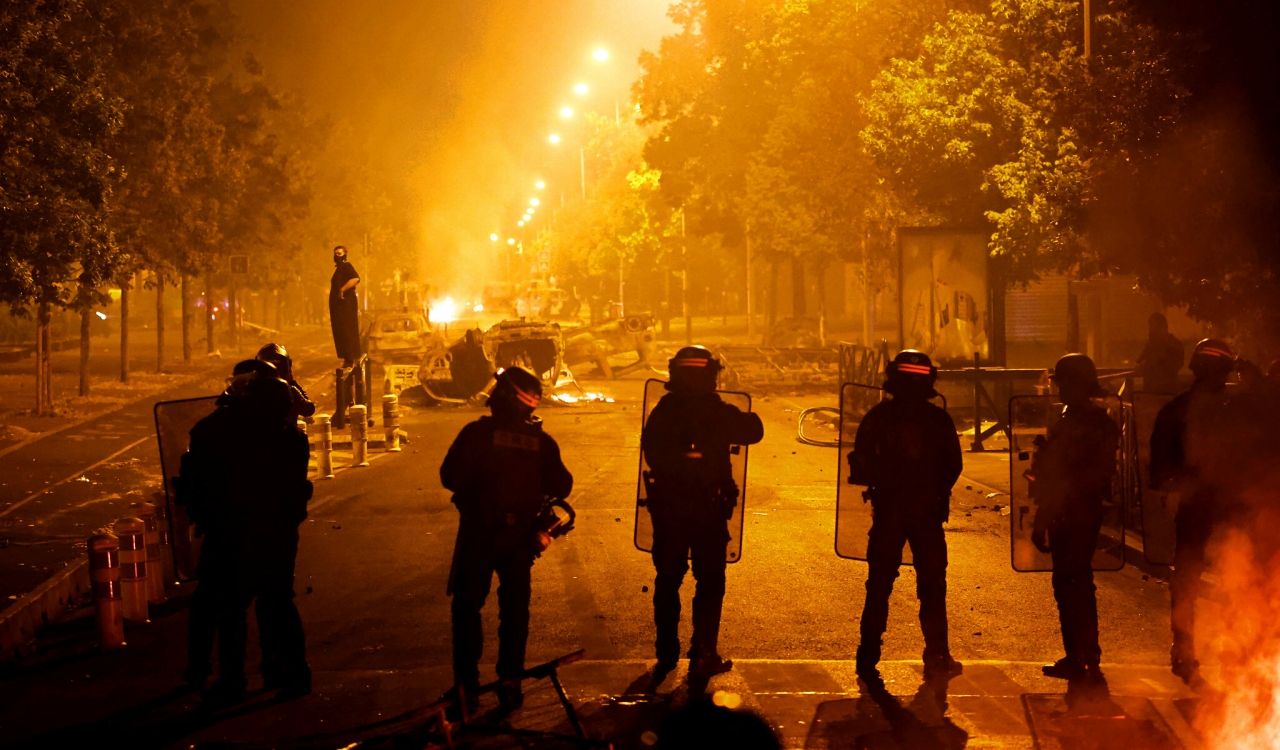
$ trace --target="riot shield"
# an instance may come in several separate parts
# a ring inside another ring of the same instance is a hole
[[[872,521],[872,509],[866,486],[849,484],[850,468],[848,460],[853,451],[857,430],[868,411],[882,400],[883,392],[881,388],[846,382],[841,388],[840,401],[839,450],[837,476],[836,554],[844,559],[867,560],[868,536]],[[903,550],[903,564],[913,564],[909,545]]]
[[[744,510],[746,499],[748,446],[731,446],[731,462],[734,478],[739,490],[739,497],[732,516],[728,522],[730,537],[726,552],[727,562],[734,563],[740,559],[745,518]],[[640,451],[634,542],[637,549],[651,553],[653,544],[653,530],[651,517],[647,509],[647,497],[644,478],[649,469],[642,451]],[[642,429],[659,400],[666,394],[665,381],[651,379],[646,381],[642,420]],[[751,399],[749,394],[738,392],[716,391],[723,400],[746,412],[751,412]]]
[[[194,580],[200,552],[200,540],[195,534],[184,508],[175,504],[173,480],[179,472],[182,456],[188,451],[190,431],[199,421],[213,412],[216,406],[217,396],[156,403],[154,411],[171,542],[175,570],[179,580]]]
[[[868,537],[872,521],[872,506],[866,494],[868,490],[866,486],[849,483],[850,468],[849,457],[853,452],[857,431],[867,412],[884,398],[882,388],[846,382],[841,389],[838,463],[837,478],[836,555],[842,558],[866,561],[867,557]],[[913,565],[910,544],[903,548],[902,565]],[[930,400],[945,410],[947,401],[939,394]]]
[[[1035,498],[1031,496],[1029,474],[1037,448],[1037,438],[1047,436],[1049,428],[1061,418],[1062,406],[1054,396],[1018,396],[1010,399],[1009,422],[1011,439],[1010,458],[1011,559],[1014,570],[1021,572],[1046,572],[1054,569],[1050,555],[1039,551],[1032,542],[1037,507]],[[1117,466],[1111,497],[1104,505],[1104,521],[1092,562],[1094,570],[1112,571],[1121,569],[1125,562],[1125,506],[1123,450],[1117,450]],[[1127,411],[1125,405],[1113,396],[1094,402],[1106,408],[1119,427],[1123,427]]]
[[[1150,442],[1155,421],[1160,409],[1175,397],[1171,395],[1138,392],[1133,395],[1132,412],[1132,450],[1136,458],[1136,477],[1137,499],[1141,513],[1144,556],[1148,563],[1162,565],[1173,565],[1176,545],[1175,536],[1175,518],[1178,507],[1178,493],[1154,489],[1150,483]]]

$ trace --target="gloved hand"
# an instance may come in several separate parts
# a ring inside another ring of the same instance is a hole
[[[535,537],[535,546],[539,554],[547,550],[552,542],[552,539],[549,533],[545,531],[539,530]]]
[[[1048,544],[1046,529],[1034,529],[1031,539],[1033,544],[1041,553],[1050,554],[1050,548]]]

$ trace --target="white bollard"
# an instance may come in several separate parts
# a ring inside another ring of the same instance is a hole
[[[398,397],[394,393],[382,396],[383,423],[385,436],[385,449],[389,452],[400,452],[399,435],[399,416]]]
[[[334,474],[332,465],[333,433],[330,414],[316,414],[315,423],[319,429],[318,436],[318,447],[317,454],[318,474],[320,479],[334,479]]]
[[[353,455],[352,460],[353,467],[363,467],[369,465],[367,454],[367,442],[368,428],[366,407],[361,404],[356,404],[349,407],[348,414]]]

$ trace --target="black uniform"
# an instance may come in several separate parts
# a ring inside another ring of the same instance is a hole
[[[359,307],[357,291],[353,288],[342,294],[341,288],[350,280],[359,278],[359,274],[350,262],[344,260],[336,265],[331,281],[329,304],[332,331],[337,356],[345,360],[353,361],[361,356],[359,325]]]
[[[1065,654],[1074,662],[1096,668],[1100,660],[1097,606],[1092,563],[1104,515],[1104,504],[1111,494],[1121,431],[1105,409],[1092,403],[1064,406],[1061,418],[1048,429],[1046,438],[1034,456],[1031,469],[1032,489],[1038,508],[1035,518],[1035,528],[1038,533],[1046,533],[1053,565],[1052,586],[1058,607]]]
[[[1175,659],[1194,659],[1194,634],[1195,602],[1202,587],[1201,576],[1207,568],[1205,556],[1207,544],[1212,534],[1230,515],[1231,505],[1224,488],[1214,481],[1212,467],[1201,465],[1214,434],[1222,434],[1230,415],[1225,388],[1194,387],[1170,401],[1158,413],[1151,436],[1150,482],[1154,488],[1179,492],[1179,503],[1175,523],[1176,544],[1173,574],[1170,581],[1171,615]]]
[[[481,614],[495,571],[498,575],[499,629],[498,676],[506,679],[523,673],[528,630],[532,564],[537,554],[535,522],[545,498],[564,499],[571,493],[574,479],[562,462],[558,444],[542,430],[540,419],[504,420],[487,415],[465,426],[449,449],[440,471],[442,484],[453,493],[453,501],[460,513],[452,583],[453,661],[456,685],[475,686],[479,680],[478,665],[483,646]]]
[[[646,477],[648,505],[653,524],[653,559],[656,571],[654,597],[658,661],[673,662],[679,657],[680,588],[690,560],[697,587],[693,602],[693,635],[689,658],[716,654],[726,575],[726,553],[730,535],[727,524],[740,495],[732,474],[730,446],[756,444],[763,438],[763,426],[759,417],[726,403],[714,392],[670,392],[661,399],[645,423],[640,442],[649,471]]]
[[[180,474],[175,483],[178,503],[184,505],[203,540],[198,572],[199,582],[191,602],[188,681],[199,683],[208,675],[215,631],[219,638],[219,682],[231,689],[243,689],[247,606],[257,596],[263,652],[262,674],[269,685],[294,688],[309,687],[310,680],[301,621],[293,602],[293,572],[300,526],[313,488],[307,479],[308,449],[306,438],[281,418],[265,419],[255,407],[224,394],[216,411],[193,427],[189,451],[182,458]]]
[[[853,482],[869,487],[874,515],[867,548],[869,568],[860,633],[866,656],[878,658],[878,648],[887,626],[889,600],[902,560],[903,544],[910,543],[917,576],[917,592],[926,658],[949,656],[946,605],[947,549],[942,524],[948,519],[950,492],[962,469],[961,449],[953,420],[946,411],[922,398],[895,397],[872,408],[859,425],[854,450],[848,457]]]

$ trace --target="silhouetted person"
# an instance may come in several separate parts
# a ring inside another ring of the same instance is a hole
[[[949,651],[946,594],[947,547],[942,525],[949,519],[951,490],[962,469],[962,456],[955,425],[948,413],[928,400],[935,396],[936,368],[926,354],[906,349],[887,365],[884,389],[892,397],[872,407],[859,425],[853,452],[849,455],[850,483],[867,486],[874,513],[868,541],[868,575],[855,668],[868,683],[880,680],[877,667],[881,654],[881,639],[887,627],[890,596],[899,573],[904,545],[910,543],[916,574],[919,615],[925,642],[923,657],[925,672],[947,674],[961,670]]]
[[[304,418],[309,421],[316,411],[316,407],[300,384],[296,380],[294,376],[292,361],[283,345],[268,343],[259,349],[256,356],[258,360],[272,364],[276,369],[279,376],[289,385],[292,404],[290,419],[296,424],[297,419]]]
[[[1170,585],[1172,634],[1171,664],[1173,672],[1188,684],[1199,681],[1194,639],[1195,601],[1201,589],[1201,575],[1206,571],[1205,548],[1213,533],[1229,516],[1230,502],[1212,479],[1206,462],[1224,459],[1207,453],[1227,414],[1226,382],[1235,368],[1235,358],[1227,344],[1219,340],[1207,339],[1196,344],[1189,365],[1195,377],[1191,388],[1168,403],[1158,413],[1150,440],[1150,481],[1153,488],[1178,493],[1179,501],[1175,524],[1175,563]]]
[[[1175,393],[1177,389],[1177,377],[1185,358],[1182,342],[1169,331],[1167,318],[1162,313],[1153,313],[1148,320],[1149,338],[1137,360],[1137,372],[1143,379],[1143,390],[1152,393]]]
[[[764,437],[761,418],[723,401],[715,391],[720,364],[704,347],[684,347],[669,361],[670,375],[667,391],[645,423],[641,438],[642,452],[649,468],[645,478],[653,531],[652,555],[656,571],[653,600],[656,631],[656,682],[674,669],[679,658],[680,588],[691,561],[696,590],[693,602],[693,633],[689,653],[691,678],[706,678],[732,669],[732,663],[718,654],[718,637],[726,581],[727,547],[731,537],[728,526],[740,493],[731,468],[731,446],[756,444]]]
[[[336,246],[333,253],[335,268],[331,281],[329,304],[332,331],[337,356],[344,360],[344,367],[350,367],[361,354],[359,326],[359,307],[356,287],[360,281],[358,272],[348,260],[346,247]]]
[[[1052,555],[1052,585],[1059,612],[1065,656],[1042,670],[1048,677],[1101,682],[1097,605],[1092,563],[1116,469],[1120,430],[1105,409],[1092,401],[1108,395],[1098,382],[1095,365],[1087,355],[1070,353],[1057,361],[1052,377],[1063,405],[1060,419],[1049,427],[1045,439],[1037,438],[1038,448],[1027,476],[1037,505],[1032,540],[1039,551]]]
[[[297,552],[297,527],[304,519],[313,487],[307,479],[308,449],[306,438],[287,419],[292,405],[288,387],[267,363],[251,360],[238,364],[232,382],[218,401],[218,408],[192,429],[190,445],[175,483],[178,504],[183,505],[203,539],[197,586],[190,608],[189,661],[183,680],[201,688],[208,676],[215,631],[219,645],[219,675],[205,697],[214,704],[230,704],[242,699],[245,689],[246,609],[255,596],[262,598],[263,677],[269,688],[280,688],[286,697],[310,692],[310,675],[300,617],[293,603],[293,567]]]
[[[454,684],[462,687],[469,703],[474,707],[479,679],[478,665],[483,647],[481,612],[496,571],[499,581],[498,595],[499,615],[497,674],[502,679],[515,678],[523,673],[528,630],[533,560],[550,544],[550,537],[536,523],[545,498],[564,499],[571,493],[574,479],[561,460],[559,447],[533,414],[543,393],[538,377],[518,367],[499,371],[489,402],[491,414],[465,426],[451,445],[439,472],[443,486],[452,491],[460,518],[451,577]],[[523,695],[518,684],[499,690],[499,697],[505,709],[513,710],[523,704]]]

